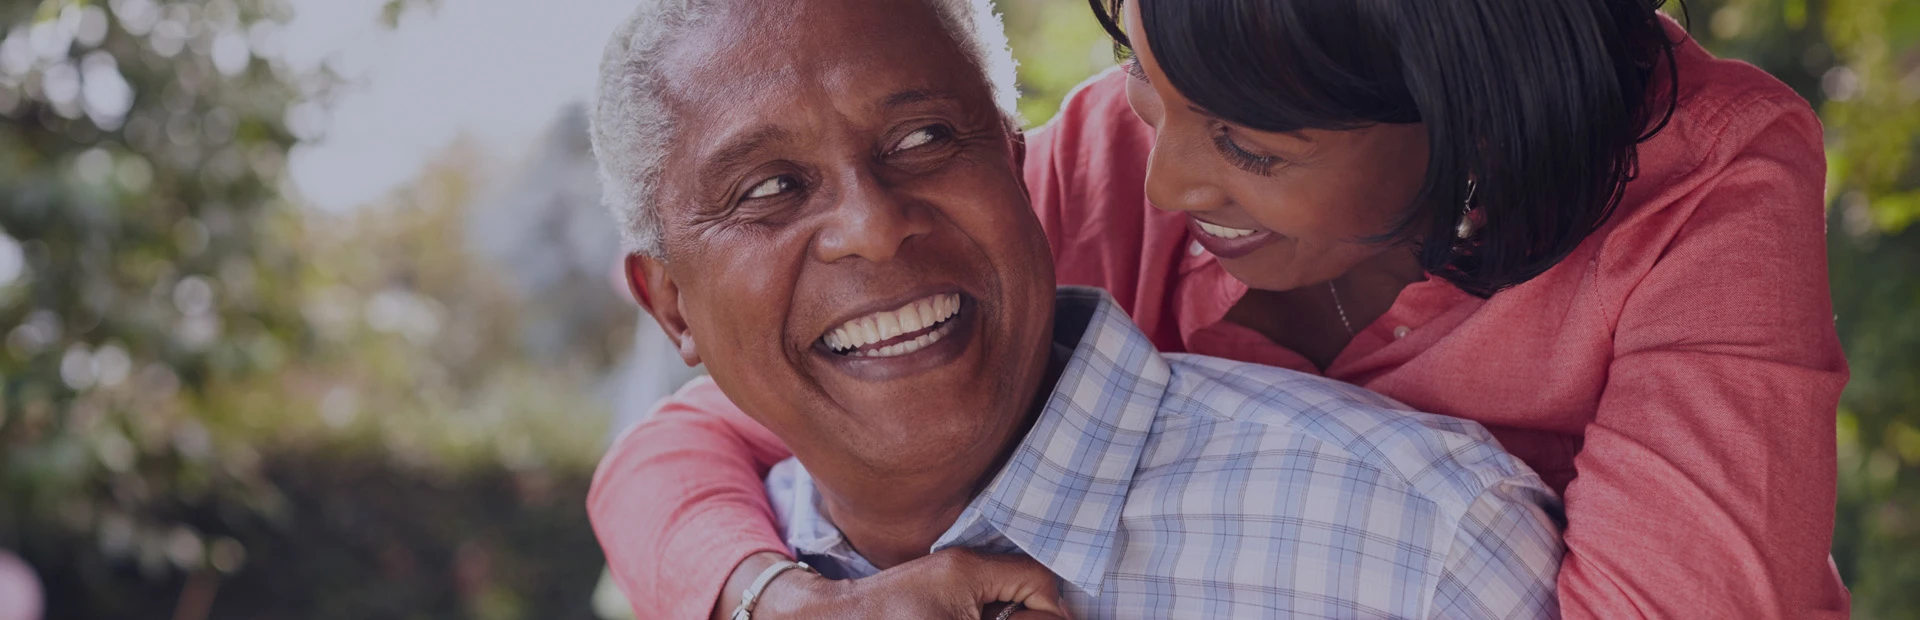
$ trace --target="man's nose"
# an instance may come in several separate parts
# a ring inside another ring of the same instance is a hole
[[[836,207],[815,243],[818,258],[825,263],[852,257],[878,263],[891,261],[908,240],[932,232],[932,218],[926,207],[884,184],[872,174],[862,172],[849,175],[843,200]]]
[[[1156,145],[1149,157],[1146,185],[1147,198],[1152,205],[1165,210],[1189,212],[1214,210],[1223,207],[1228,201],[1228,196],[1216,183],[1212,176],[1213,170],[1207,164],[1217,162],[1218,158],[1211,160],[1205,158],[1209,155],[1192,146],[1169,144],[1167,132],[1159,132],[1156,138]]]

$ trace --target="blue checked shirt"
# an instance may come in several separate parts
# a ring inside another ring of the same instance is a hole
[[[1159,353],[1116,304],[1100,290],[1063,288],[1058,296],[1056,336],[1074,351],[1044,410],[1005,466],[931,549],[958,547],[1031,556],[1061,578],[1067,602],[1076,618],[1548,618],[1559,615],[1554,586],[1562,553],[1558,499],[1539,477],[1474,422],[1414,412],[1383,396],[1339,382],[1275,368],[1192,355]],[[826,517],[813,481],[797,460],[776,465],[766,484],[785,538],[796,554],[830,578],[860,578],[876,573]]]

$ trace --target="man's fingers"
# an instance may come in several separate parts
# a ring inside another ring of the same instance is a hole
[[[1042,611],[1026,609],[1024,607],[1015,610],[1011,615],[1005,617],[1009,620],[1064,620],[1061,616]],[[1002,616],[998,615],[1006,612],[1006,607],[1015,603],[996,604],[986,605],[980,618],[999,620]]]
[[[1018,555],[976,554],[972,562],[960,562],[973,565],[966,576],[972,584],[979,604],[1001,601],[1021,602],[1030,611],[1071,619],[1060,596],[1058,578],[1044,566],[1027,557]]]

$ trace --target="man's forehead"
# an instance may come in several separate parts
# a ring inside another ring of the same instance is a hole
[[[789,2],[767,2],[763,0],[717,0],[696,26],[663,51],[660,77],[669,99],[697,107],[745,100],[798,87],[818,87],[841,91],[887,84],[887,91],[909,89],[963,92],[977,88],[990,94],[991,89],[968,58],[925,0],[796,0]],[[870,88],[858,89],[871,96],[886,97]]]

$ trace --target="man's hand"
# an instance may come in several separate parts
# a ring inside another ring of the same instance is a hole
[[[766,620],[822,618],[881,619],[912,618],[979,620],[993,603],[1020,602],[1028,608],[1013,617],[1028,620],[1071,619],[1059,595],[1057,578],[1043,566],[1024,556],[984,554],[958,548],[949,549],[900,565],[864,579],[838,581],[799,571],[788,571],[766,586],[753,617]],[[741,564],[741,570],[763,564],[751,558]]]

